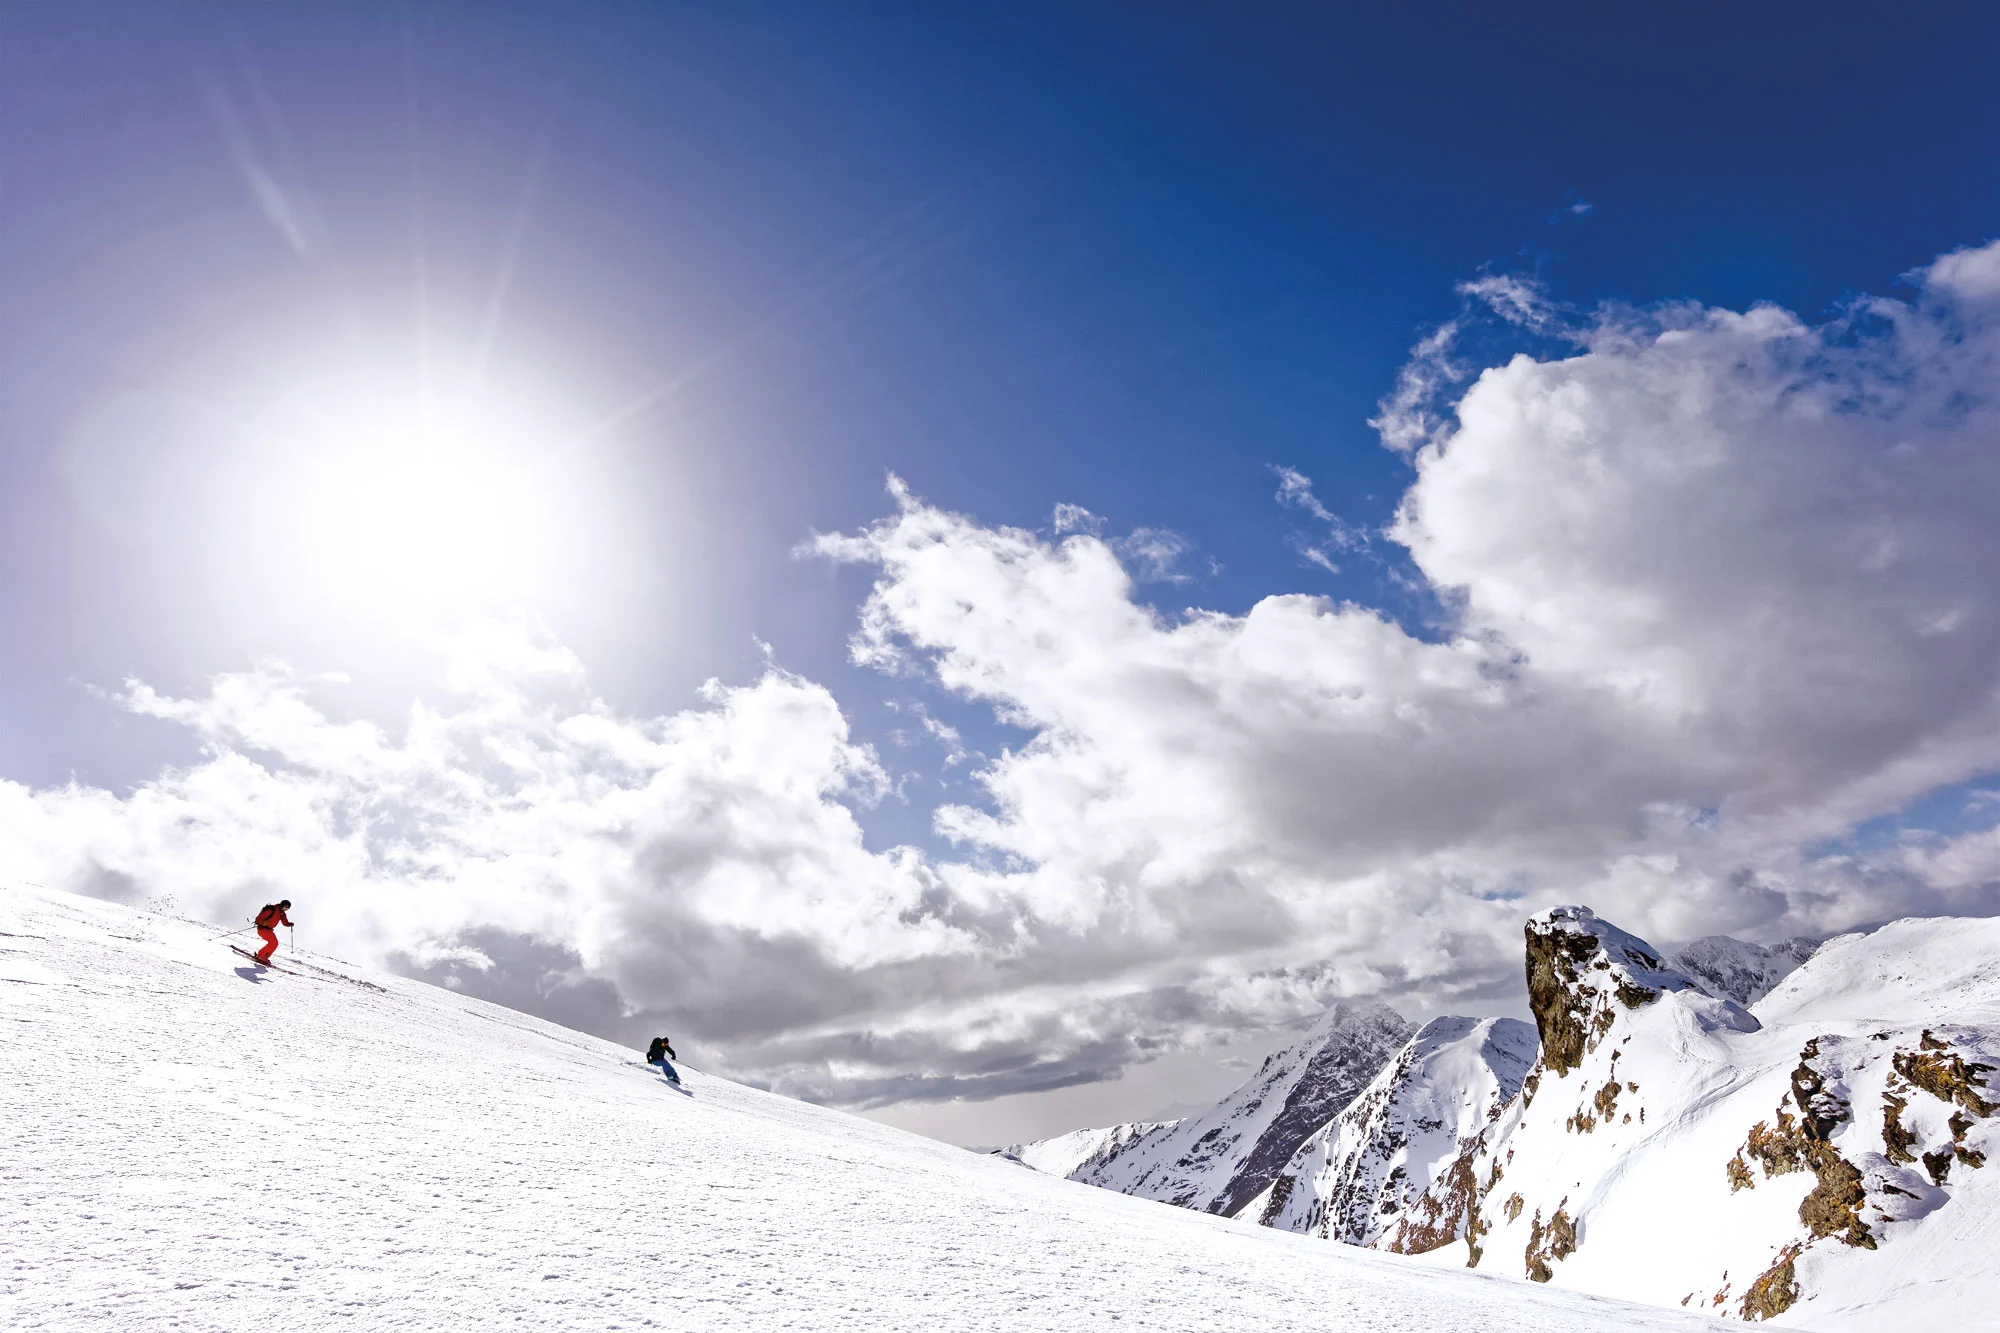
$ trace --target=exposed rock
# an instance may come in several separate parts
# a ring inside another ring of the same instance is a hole
[[[1813,1171],[1817,1183],[1799,1206],[1799,1216],[1814,1239],[1837,1236],[1849,1245],[1873,1250],[1877,1242],[1861,1211],[1868,1201],[1861,1171],[1838,1152],[1832,1142],[1835,1131],[1852,1118],[1850,1106],[1814,1063],[1821,1058],[1820,1039],[1814,1037],[1802,1048],[1799,1063],[1790,1074],[1791,1099],[1799,1114],[1796,1120],[1789,1108],[1780,1105],[1775,1114],[1776,1128],[1761,1120],[1750,1129],[1737,1162],[1746,1154],[1760,1163],[1768,1179],[1803,1169]]]
[[[1794,1264],[1802,1246],[1793,1243],[1782,1249],[1773,1264],[1753,1282],[1742,1298],[1740,1313],[1744,1321],[1770,1320],[1788,1309],[1800,1298],[1801,1290],[1796,1280]]]
[[[1598,953],[1594,938],[1568,931],[1536,931],[1531,924],[1527,939],[1527,981],[1531,1008],[1540,1036],[1542,1066],[1562,1074],[1581,1063],[1591,1032],[1592,1011],[1576,990],[1581,965],[1588,963]]]
[[[1919,1051],[1898,1051],[1893,1058],[1894,1069],[1915,1086],[1946,1102],[1955,1102],[1966,1110],[1982,1117],[1993,1115],[2000,1105],[1982,1098],[1977,1090],[1986,1087],[1985,1074],[1993,1071],[1993,1065],[1969,1062],[1926,1029],[1922,1034]]]
[[[1468,1235],[1481,1194],[1474,1165],[1485,1143],[1478,1135],[1465,1140],[1460,1150],[1425,1194],[1410,1206],[1384,1246],[1392,1252],[1411,1254],[1428,1253]],[[1477,1266],[1476,1249],[1470,1266]]]
[[[1526,1274],[1530,1280],[1546,1283],[1554,1276],[1552,1264],[1568,1257],[1576,1249],[1576,1232],[1574,1224],[1563,1207],[1559,1207],[1544,1226],[1538,1209],[1532,1222],[1530,1236],[1525,1253]]]
[[[1874,1292],[1905,1282],[1936,1300],[1929,1262],[1908,1263],[1917,1236],[1944,1235],[1973,1253],[1988,1200],[1941,1183],[1994,1155],[2000,1042],[1988,1025],[2000,999],[2000,922],[1901,922],[1831,942],[1761,999],[1757,1017],[1662,962],[1659,952],[1576,907],[1530,921],[1525,949],[1535,1018],[1548,1042],[1516,1101],[1462,1150],[1390,1238],[1393,1248],[1420,1251],[1463,1239],[1474,1254],[1520,1254],[1529,1278],[1586,1290],[1688,1304],[1747,1319],[1823,1320],[1829,1312],[1873,1308]],[[1961,1264],[1949,1281],[1952,1302],[1983,1301],[1973,1270]],[[1737,1142],[1721,1159],[1689,1163],[1686,1148],[1697,1133],[1711,1143]],[[1790,1043],[1755,1037],[1762,1021],[1782,1030]],[[1657,1244],[1668,1218],[1697,1219]],[[1780,1199],[1757,1196],[1784,1177]]]
[[[1903,1164],[1913,1163],[1918,1159],[1910,1150],[1917,1144],[1917,1138],[1902,1122],[1901,1116],[1909,1101],[1891,1090],[1884,1094],[1883,1135],[1886,1155],[1890,1161]]]
[[[1530,1005],[1542,1043],[1540,1068],[1559,1076],[1577,1068],[1614,1024],[1618,1012],[1609,1005],[1613,999],[1623,1010],[1635,1010],[1656,1001],[1661,994],[1700,989],[1690,977],[1666,964],[1658,953],[1643,941],[1597,917],[1588,907],[1560,907],[1530,919],[1525,928],[1527,981]],[[1757,1021],[1733,1001],[1722,1000],[1731,1012],[1727,1025],[1746,1031],[1756,1031]]]
[[[1847,1244],[1868,1249],[1876,1249],[1876,1242],[1871,1230],[1860,1214],[1868,1200],[1859,1170],[1826,1144],[1814,1144],[1812,1159],[1818,1184],[1800,1205],[1799,1216],[1815,1239],[1837,1235]]]

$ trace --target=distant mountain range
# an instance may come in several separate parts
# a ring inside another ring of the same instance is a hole
[[[1176,1122],[1097,1129],[1004,1151],[1024,1164],[1094,1185],[1334,1241],[1417,1254],[1566,1287],[1741,1319],[1858,1331],[1934,1320],[1952,1329],[1995,1327],[1993,1250],[2000,1231],[2000,1173],[1983,1170],[2000,1138],[2000,920],[1907,920],[1825,942],[1799,938],[1771,947],[1713,935],[1667,955],[1580,906],[1534,916],[1524,930],[1533,1025],[1507,1019],[1437,1018],[1415,1033],[1392,1009],[1341,1005],[1211,1111]]]

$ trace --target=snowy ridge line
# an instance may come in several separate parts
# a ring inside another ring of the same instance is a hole
[[[37,971],[0,990],[9,1043],[37,1077],[0,1080],[0,1224],[9,1240],[0,1294],[9,1328],[85,1333],[178,1327],[214,1332],[394,1328],[476,1333],[494,1328],[794,1330],[798,1333],[1064,1333],[1138,1326],[1173,1333],[1435,1333],[1582,1333],[1716,1329],[1713,1321],[1332,1245],[1070,1184],[870,1122],[682,1069],[698,1097],[673,1096],[631,1051],[417,981],[382,976],[385,994],[346,987],[247,984],[202,931],[107,904],[63,895],[0,893],[0,925]]]

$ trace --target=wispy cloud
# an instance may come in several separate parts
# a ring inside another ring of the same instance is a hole
[[[1181,557],[1191,549],[1189,542],[1179,534],[1165,528],[1141,527],[1112,543],[1138,582],[1185,582],[1189,576],[1179,572],[1176,567]]]
[[[1271,470],[1280,480],[1277,496],[1280,503],[1303,509],[1314,518],[1329,524],[1337,522],[1336,517],[1317,499],[1310,479],[1295,469],[1271,464]]]
[[[1317,497],[1310,478],[1293,468],[1271,464],[1271,470],[1280,480],[1276,497],[1280,504],[1300,509],[1325,526],[1325,536],[1312,541],[1294,533],[1287,543],[1301,558],[1331,574],[1339,574],[1341,570],[1333,553],[1362,550],[1368,546],[1371,537],[1365,529],[1347,522],[1329,510]]]
[[[1093,534],[1101,532],[1104,520],[1082,506],[1065,502],[1056,504],[1052,514],[1051,523],[1053,531],[1060,535],[1072,532],[1081,532]]]

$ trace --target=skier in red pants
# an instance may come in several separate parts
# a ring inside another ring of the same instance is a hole
[[[291,905],[290,900],[286,899],[274,904],[266,904],[254,918],[257,932],[264,942],[263,946],[254,956],[257,962],[267,964],[280,943],[275,931],[275,925],[293,926],[285,912]]]

